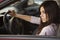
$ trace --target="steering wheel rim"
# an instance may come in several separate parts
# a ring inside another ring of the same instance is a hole
[[[3,19],[4,25],[6,30],[7,30],[12,34],[22,34],[18,32],[16,33],[14,33],[16,30],[14,32],[12,31],[12,27],[13,21],[15,17],[12,17],[10,20],[6,21],[7,16],[8,12],[5,12]],[[16,21],[18,23],[17,21],[19,20],[17,18]],[[9,18],[8,17],[8,19],[9,19]],[[20,26],[20,25],[19,24],[19,26]]]
[[[5,29],[8,30],[5,18],[6,18],[7,13],[5,12],[4,16],[3,17],[3,21]]]

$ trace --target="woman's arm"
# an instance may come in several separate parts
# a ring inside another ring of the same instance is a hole
[[[10,14],[9,12],[10,15],[16,17],[24,20],[35,24],[40,24],[40,17],[38,17],[26,15],[19,14],[15,13],[14,9],[13,12],[12,10]]]
[[[29,22],[31,21],[31,16],[19,14],[18,15],[17,13],[15,17],[22,19]]]

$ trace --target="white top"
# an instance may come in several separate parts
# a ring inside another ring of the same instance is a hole
[[[31,21],[30,22],[35,24],[39,24],[38,25],[42,22],[40,22],[40,17],[31,16]]]
[[[41,32],[40,31],[39,35],[43,35],[52,36],[56,35],[57,31],[57,26],[53,23],[43,28]]]
[[[43,35],[52,36],[56,35],[57,31],[56,33],[57,29],[57,28],[56,24],[52,23],[49,25],[44,27],[40,33],[39,34],[39,35]],[[30,22],[35,24],[39,24],[38,25],[42,22],[39,21],[41,21],[40,18],[41,17],[37,17],[31,16],[31,21]]]

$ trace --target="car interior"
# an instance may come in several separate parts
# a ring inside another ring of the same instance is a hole
[[[18,18],[12,17],[8,14],[9,13],[8,10],[15,10],[16,13],[19,13],[24,15],[36,16],[36,17],[39,17],[40,13],[39,13],[39,7],[40,5],[43,1],[51,1],[51,0],[2,0],[0,1],[0,34],[2,36],[2,35],[4,36],[4,35],[11,35],[10,37],[12,37],[12,35],[20,35],[20,37],[24,38],[24,37],[28,37],[28,38],[31,37],[31,38],[34,37],[34,38],[40,38],[40,36],[35,36],[35,34],[34,33],[35,31],[38,28],[39,25],[31,23],[24,20]],[[56,37],[60,37],[60,22],[58,26],[59,26],[59,29],[58,29]],[[53,1],[56,1],[60,8],[60,0],[53,0]],[[5,36],[5,37],[8,37],[8,36]],[[21,36],[22,34],[23,36]],[[28,34],[29,36],[27,36]],[[44,35],[43,37],[45,37]],[[26,36],[23,35],[26,35]],[[42,38],[42,36],[41,37]],[[59,21],[60,21],[60,20]],[[13,37],[14,37],[14,36]],[[16,36],[15,36],[16,37]],[[18,36],[19,37],[19,36]],[[48,38],[48,37],[47,37]],[[51,38],[51,37],[50,37]],[[53,37],[52,37],[53,38]],[[52,39],[51,40],[52,40]],[[54,39],[55,40],[55,39]],[[59,39],[58,40],[59,40]]]
[[[1,13],[1,22],[0,22],[2,27],[1,27],[1,33],[0,34],[20,34],[21,35],[23,34],[23,35],[32,35],[34,31],[39,26],[35,24],[32,24],[33,23],[28,22],[21,19],[15,18],[11,20],[11,16],[8,15],[7,13],[8,13],[8,10],[15,10],[17,13],[20,13],[24,15],[36,16],[39,17],[39,10],[38,9],[39,8],[39,5],[34,3],[32,5],[29,4],[29,5],[27,3],[29,2],[26,0],[25,1],[21,1],[19,0],[19,1],[17,1],[16,3],[11,3],[16,1],[12,1],[7,4],[5,4],[5,6],[0,7],[1,9],[0,13]],[[2,2],[2,4],[1,5],[3,5],[4,3]],[[10,4],[9,6],[8,4]],[[8,2],[8,1],[5,1]],[[17,27],[18,24],[18,27]],[[12,21],[12,20],[14,20]],[[10,0],[9,0],[10,1]],[[7,15],[7,16],[6,16]],[[11,21],[10,21],[11,20]],[[10,21],[10,22],[9,21]],[[16,23],[15,23],[16,22]],[[19,22],[19,23],[18,22]]]

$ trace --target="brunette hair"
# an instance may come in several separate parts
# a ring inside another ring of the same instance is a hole
[[[57,1],[45,1],[40,5],[39,9],[39,11],[41,7],[44,7],[46,15],[47,13],[48,15],[49,20],[45,23],[41,22],[40,26],[38,28],[38,32],[37,30],[36,34],[39,34],[42,28],[52,23],[53,23],[57,24],[59,21],[59,7],[56,2]]]

